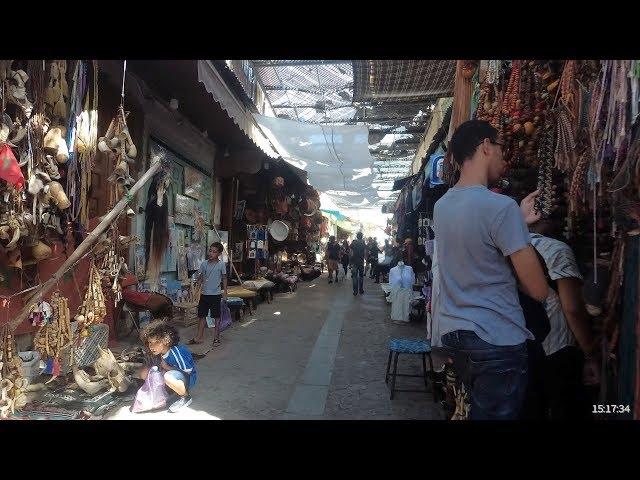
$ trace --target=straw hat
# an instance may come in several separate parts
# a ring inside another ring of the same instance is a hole
[[[32,248],[32,254],[34,259],[38,261],[50,258],[52,254],[52,249],[47,245],[41,241],[38,241]]]
[[[289,234],[289,226],[285,223],[279,220],[274,220],[269,227],[269,232],[273,238],[277,241],[285,241]]]

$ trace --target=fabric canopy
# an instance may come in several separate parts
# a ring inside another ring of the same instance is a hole
[[[310,183],[317,189],[325,193],[340,207],[354,208],[372,206],[379,198],[376,190],[372,186],[374,158],[369,154],[368,141],[368,128],[364,126],[345,125],[341,126],[303,123],[291,120],[254,114],[256,120],[262,130],[285,160],[296,167],[307,171]]]

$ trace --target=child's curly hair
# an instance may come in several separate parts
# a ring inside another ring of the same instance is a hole
[[[154,338],[158,339],[165,343],[171,347],[177,345],[179,342],[179,335],[176,328],[168,323],[163,319],[157,319],[149,322],[142,330],[140,334],[140,338],[144,345],[148,344],[149,339]]]

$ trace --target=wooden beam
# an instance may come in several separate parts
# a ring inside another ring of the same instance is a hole
[[[67,271],[74,267],[97,241],[100,236],[107,228],[111,226],[118,216],[128,205],[135,195],[153,176],[158,171],[162,165],[161,159],[155,159],[148,170],[144,174],[121,199],[115,206],[89,234],[67,259],[59,269],[47,280],[38,287],[29,297],[25,302],[25,305],[15,318],[9,324],[10,331],[13,331],[26,319],[30,312],[32,305],[30,300],[36,298],[41,297],[50,291],[63,276]]]

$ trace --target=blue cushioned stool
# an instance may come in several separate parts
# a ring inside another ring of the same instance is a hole
[[[426,365],[426,357],[429,357],[430,371],[429,371],[432,381],[432,388],[434,401],[437,401],[435,383],[435,374],[431,354],[431,346],[429,341],[417,339],[391,339],[389,342],[389,355],[385,378],[387,385],[390,376],[392,377],[390,399],[394,399],[394,392],[428,392],[428,379]],[[397,373],[397,368],[398,358],[400,353],[405,354],[416,354],[422,356],[423,375],[410,375]],[[396,376],[411,377],[423,377],[425,385],[425,390],[401,390],[395,388]],[[390,374],[391,359],[395,352],[393,372]]]
[[[243,299],[238,297],[227,297],[227,305],[234,316],[236,321],[240,321],[240,312],[245,308],[245,303]]]

